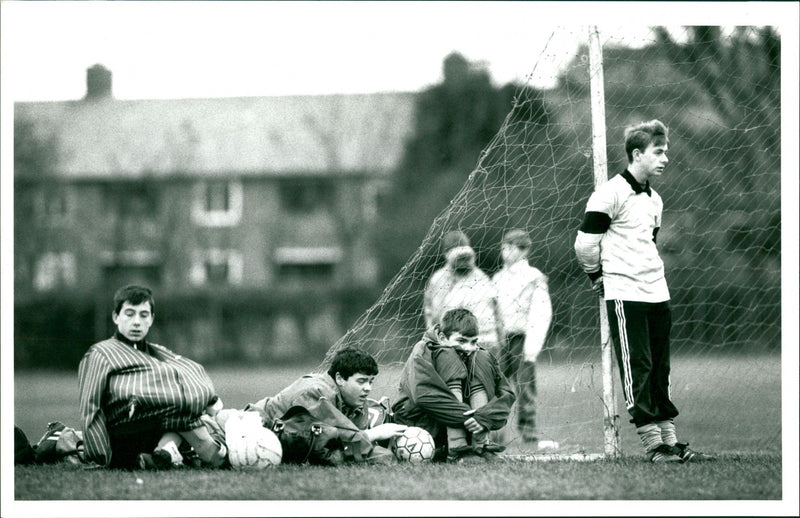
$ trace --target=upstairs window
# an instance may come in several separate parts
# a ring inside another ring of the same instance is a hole
[[[208,227],[219,227],[236,226],[240,221],[242,213],[243,195],[241,183],[237,181],[220,180],[218,181],[207,181],[199,183],[195,190],[193,209],[193,219],[198,225]]]
[[[35,209],[38,220],[49,225],[59,225],[67,223],[71,217],[74,205],[74,196],[70,187],[54,185],[45,187],[38,191],[35,200]]]
[[[116,200],[121,215],[126,218],[135,219],[157,219],[158,203],[158,194],[155,187],[151,185],[137,184],[126,189],[122,189],[117,193]]]
[[[228,182],[210,182],[206,184],[205,195],[205,211],[208,213],[220,212],[225,213],[229,211],[231,207],[231,203],[230,196],[231,188]]]
[[[334,190],[332,182],[328,179],[292,178],[294,179],[284,179],[280,185],[280,193],[281,205],[286,212],[295,213],[309,213],[321,210],[327,211],[333,208],[334,194]]]

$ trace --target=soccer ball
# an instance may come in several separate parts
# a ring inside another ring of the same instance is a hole
[[[262,426],[258,414],[251,412],[241,412],[241,414],[229,417],[225,424],[225,437],[228,448],[228,458],[232,468],[238,470],[256,470],[263,469],[280,464],[282,459],[282,447],[280,441],[274,432]]]
[[[413,463],[420,463],[429,461],[433,458],[435,447],[433,437],[423,428],[411,426],[406,429],[403,434],[393,439],[389,445],[397,460]]]

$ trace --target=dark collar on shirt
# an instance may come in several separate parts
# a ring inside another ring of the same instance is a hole
[[[645,193],[649,196],[651,196],[651,191],[648,180],[643,188],[639,183],[627,169],[622,173],[622,177],[629,183],[633,190],[636,194]]]
[[[130,340],[120,333],[119,330],[115,330],[114,334],[114,338],[138,350],[150,354],[150,349],[147,343],[144,339],[136,342]]]
[[[337,390],[335,401],[335,405],[337,409],[349,419],[353,420],[352,419],[360,416],[364,411],[364,407],[351,407],[345,403],[341,395]]]

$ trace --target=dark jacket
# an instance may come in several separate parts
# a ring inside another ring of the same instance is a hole
[[[439,343],[435,333],[430,329],[414,347],[402,370],[399,391],[399,399],[393,407],[396,421],[404,424],[423,427],[436,437],[441,427],[462,427],[468,417],[463,414],[471,409],[469,405],[458,400],[434,368],[432,357],[433,351],[444,346]],[[475,352],[469,355],[466,360],[469,378],[467,382],[468,387],[475,380],[481,383],[489,395],[489,402],[484,406],[476,410],[472,417],[489,430],[497,430],[505,425],[516,396],[510,384],[500,370],[496,358],[486,350],[480,348]]]

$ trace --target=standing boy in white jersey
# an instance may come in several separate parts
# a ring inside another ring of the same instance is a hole
[[[606,299],[610,329],[619,366],[625,402],[649,459],[653,462],[681,462],[709,460],[713,457],[688,449],[688,443],[677,442],[674,419],[679,413],[670,398],[670,360],[669,337],[671,325],[670,297],[664,273],[664,267],[656,246],[656,237],[661,224],[663,203],[660,197],[650,186],[650,179],[661,177],[667,164],[668,130],[660,121],[654,120],[627,128],[624,133],[628,168],[599,187],[589,198],[584,219],[575,242],[576,255],[581,266],[591,279],[594,291]]]
[[[511,229],[504,234],[501,243],[502,268],[492,277],[496,289],[500,316],[504,325],[505,339],[499,350],[500,365],[505,377],[516,380],[517,400],[517,425],[524,442],[537,444],[541,448],[554,446],[553,441],[539,441],[535,422],[536,408],[535,404],[536,388],[535,362],[542,349],[551,323],[552,311],[547,276],[528,263],[532,242],[527,233],[520,229]]]

